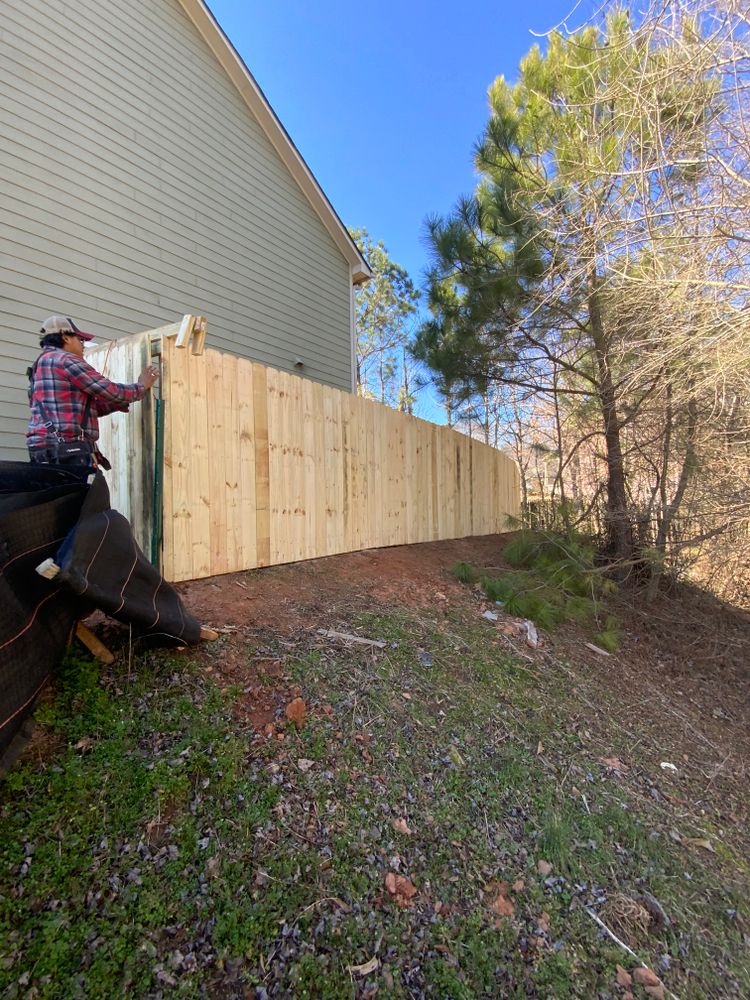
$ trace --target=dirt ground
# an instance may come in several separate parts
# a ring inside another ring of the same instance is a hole
[[[747,813],[747,781],[750,758],[750,616],[685,586],[644,605],[638,598],[618,598],[613,608],[621,625],[622,643],[619,652],[607,657],[588,648],[586,632],[573,624],[543,635],[539,650],[530,650],[520,637],[510,637],[502,628],[512,622],[498,608],[497,644],[513,652],[548,681],[551,674],[564,677],[580,703],[580,721],[605,748],[620,734],[620,756],[635,749],[658,769],[662,761],[679,764],[680,782],[672,782],[667,768],[660,789],[651,792],[700,811],[704,806],[718,822],[744,825]],[[226,685],[242,685],[237,708],[244,717],[266,736],[283,707],[300,692],[288,683],[281,660],[264,652],[264,637],[273,637],[294,647],[320,644],[318,629],[350,632],[356,615],[401,607],[422,612],[433,621],[456,613],[478,619],[490,606],[477,589],[455,581],[449,569],[458,561],[468,562],[483,574],[503,573],[502,548],[510,536],[495,535],[359,552],[197,581],[178,586],[187,605],[203,622],[228,634],[219,657],[205,648],[206,667]],[[254,678],[248,671],[247,640],[256,643]]]
[[[750,717],[750,617],[688,587],[674,588],[649,606],[635,593],[608,596],[600,618],[616,617],[622,643],[611,656],[591,645],[594,625],[567,623],[529,646],[527,630],[475,585],[459,583],[451,571],[457,562],[469,563],[482,578],[510,571],[501,556],[510,536],[498,535],[360,552],[178,585],[188,608],[220,638],[181,651],[153,652],[99,614],[91,624],[118,656],[110,668],[75,674],[48,707],[52,719],[29,749],[23,807],[9,794],[0,808],[15,833],[6,839],[4,872],[14,894],[13,935],[0,970],[21,985],[59,978],[58,954],[91,982],[123,983],[121,953],[144,984],[139,996],[167,997],[178,980],[208,996],[530,996],[727,998],[750,994],[747,989]],[[656,983],[648,988],[627,971],[632,956],[597,931],[597,919],[635,949]],[[63,943],[45,951],[43,931],[50,926]],[[76,976],[68,998],[86,990]]]

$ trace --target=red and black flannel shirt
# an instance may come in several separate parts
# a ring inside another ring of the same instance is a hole
[[[36,363],[31,394],[31,417],[27,434],[27,446],[31,448],[48,446],[58,436],[67,441],[83,438],[93,443],[99,438],[98,417],[117,411],[127,411],[129,403],[142,399],[146,391],[141,384],[125,385],[112,382],[100,374],[83,359],[65,350],[49,347],[43,349]],[[40,401],[54,426],[48,430],[45,426],[46,421],[39,409]],[[91,396],[91,406],[84,426],[83,421],[86,402]]]

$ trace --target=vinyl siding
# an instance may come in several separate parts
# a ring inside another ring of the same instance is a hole
[[[39,324],[51,312],[70,316],[105,339],[173,322],[188,311],[208,316],[208,344],[290,372],[301,357],[306,376],[341,389],[351,390],[350,266],[230,80],[177,0],[4,0],[0,32],[0,457],[25,458],[23,438],[27,417],[25,369],[37,354]]]

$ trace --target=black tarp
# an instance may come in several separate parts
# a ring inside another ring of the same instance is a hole
[[[184,608],[178,594],[149,563],[135,542],[127,519],[110,508],[108,487],[99,473],[90,485],[84,472],[53,466],[0,462],[0,757],[33,707],[44,683],[64,653],[74,623],[97,608],[133,627],[135,633],[165,644],[193,644],[199,641],[200,625]],[[35,568],[47,558],[52,558],[61,570],[53,580],[40,576]]]

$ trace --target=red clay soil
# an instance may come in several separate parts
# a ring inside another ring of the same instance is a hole
[[[501,549],[508,536],[492,535],[471,538],[369,550],[207,579],[179,585],[178,589],[189,608],[204,623],[217,627],[235,625],[269,628],[282,632],[313,626],[335,628],[331,623],[338,612],[348,617],[355,606],[360,613],[372,608],[433,608],[438,601],[460,602],[466,598],[466,587],[454,580],[449,571],[456,562],[464,560],[481,567],[502,568]]]
[[[750,759],[748,696],[750,677],[750,616],[723,604],[703,592],[684,587],[648,605],[620,598],[615,609],[623,636],[621,651],[610,657],[601,656],[584,645],[590,636],[572,624],[544,637],[541,650],[534,652],[515,642],[521,656],[552,659],[562,669],[570,669],[595,694],[597,704],[625,717],[635,712],[641,727],[653,720],[655,739],[666,725],[687,753],[693,745],[725,747],[727,760]],[[241,650],[232,641],[223,645],[220,663],[210,655],[211,666],[232,682],[240,665],[242,678],[247,683],[247,639],[270,634],[290,641],[315,636],[318,629],[350,630],[353,616],[369,611],[420,610],[431,617],[456,611],[478,617],[486,606],[475,590],[456,581],[449,570],[457,561],[466,561],[483,573],[503,573],[502,548],[511,536],[493,535],[352,553],[186,583],[178,588],[191,611],[204,623],[246,638]],[[272,659],[262,664],[264,675],[278,668]]]

